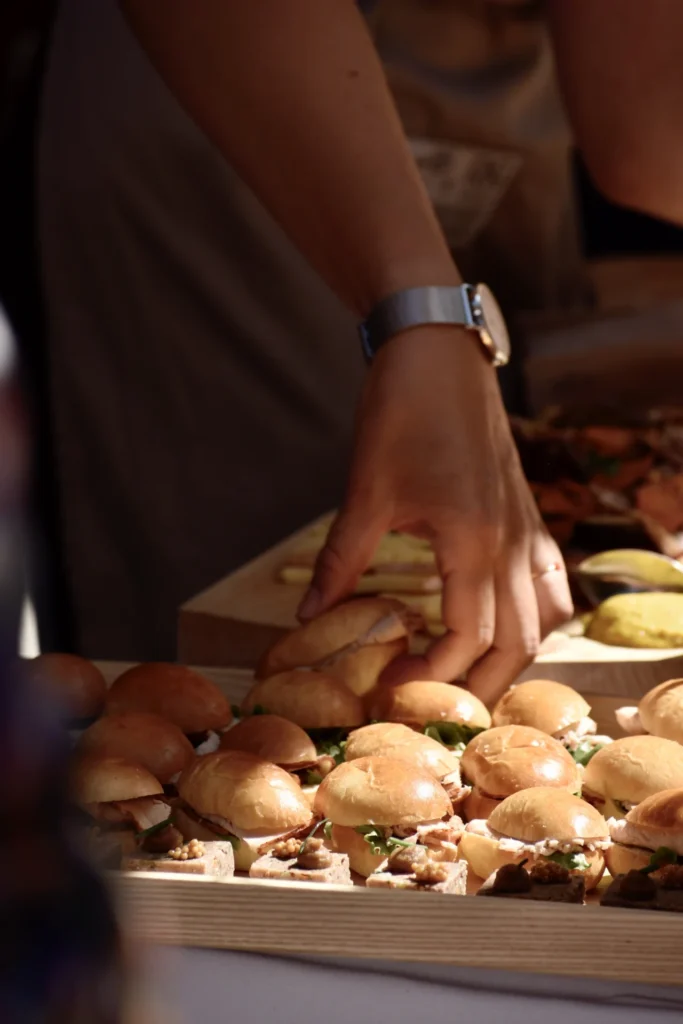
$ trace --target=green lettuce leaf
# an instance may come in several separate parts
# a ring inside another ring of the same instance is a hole
[[[603,748],[604,744],[592,744],[590,740],[584,740],[579,744],[575,750],[569,751],[576,763],[581,765],[586,766],[595,754]]]
[[[399,839],[393,836],[386,836],[382,827],[373,825],[359,826],[355,828],[356,832],[362,835],[366,843],[371,847],[372,851],[375,855],[380,855],[387,857],[397,849],[415,845],[408,841]]]
[[[306,771],[304,778],[304,785],[308,785],[310,786],[319,785],[322,781],[322,775],[318,772],[314,770],[310,769]]]
[[[142,839],[160,832],[169,826],[173,824],[174,820],[171,814],[167,819],[148,828],[135,833],[136,838]]]
[[[232,834],[228,833],[216,833],[217,838],[226,841],[230,842],[234,850],[238,849],[240,845],[240,839],[236,836]]]
[[[460,723],[441,721],[427,722],[424,730],[424,734],[448,747],[466,746],[473,737],[484,731],[482,727],[471,726]]]
[[[683,862],[683,858],[680,858],[675,851],[668,847],[662,846],[657,849],[653,854],[650,860],[649,865],[641,869],[641,873],[645,874],[649,874],[657,870],[666,865],[675,864],[679,862]]]
[[[333,823],[329,819],[325,819],[323,825],[323,831],[326,839],[331,841],[332,835],[332,831]]]
[[[343,761],[346,744],[346,738],[348,730],[340,728],[336,729],[312,729],[306,730],[315,744],[318,755],[327,755],[333,757],[337,765]]]
[[[571,872],[577,870],[584,871],[590,867],[587,857],[583,853],[579,852],[563,853],[558,852],[544,858],[548,860],[559,864]]]

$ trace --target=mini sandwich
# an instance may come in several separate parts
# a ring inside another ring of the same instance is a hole
[[[349,859],[346,854],[333,852],[322,838],[312,836],[303,840],[292,838],[278,842],[268,854],[258,858],[252,865],[249,872],[250,877],[273,880],[320,883],[349,886],[353,884],[350,871]]]
[[[452,806],[446,792],[433,776],[404,761],[380,757],[366,757],[342,764],[323,780],[318,790],[314,805],[315,812],[331,823],[330,837],[335,851],[348,854],[352,870],[365,877],[371,874],[397,849],[418,843],[427,846],[435,859],[453,861],[457,860],[457,847],[463,827],[461,820],[453,815]]]
[[[279,639],[264,656],[257,670],[257,677],[262,679],[298,668],[311,668],[326,672],[343,683],[360,697],[374,688],[383,669],[395,658],[408,650],[409,637],[421,620],[416,614],[396,599],[369,597],[352,600],[341,604]]]
[[[101,714],[104,707],[107,689],[103,674],[92,662],[72,654],[48,653],[32,659],[22,660],[20,670],[22,677],[50,694],[56,699],[68,728],[74,730],[84,729]]]
[[[425,891],[447,894],[465,895],[467,890],[468,868],[465,861],[440,861],[434,858],[428,848],[420,844],[414,844],[394,851],[366,880],[367,887]]]
[[[124,855],[120,866],[122,871],[178,873],[224,878],[233,877],[235,869],[234,852],[232,843],[219,841],[203,842],[194,839],[187,842],[182,842],[176,847],[164,853],[152,853],[141,850],[136,856]]]
[[[566,685],[547,680],[531,680],[512,687],[501,697],[492,714],[493,726],[512,725],[524,725],[538,729],[554,737],[564,744],[578,763],[585,765],[599,748],[611,742],[611,737],[596,735],[597,723],[590,717],[591,707],[580,694]]]
[[[486,731],[473,738],[466,748],[461,761],[461,771],[472,787],[471,793],[463,805],[465,819],[488,819],[495,808],[505,799],[514,793],[534,787],[554,787],[573,794],[581,793],[581,769],[561,743],[539,730],[523,726],[499,726]]]
[[[240,711],[247,716],[259,712],[282,717],[292,721],[306,731],[316,746],[317,756],[330,756],[337,762],[342,759],[342,744],[349,730],[362,724],[367,720],[362,700],[337,679],[326,673],[315,671],[299,670],[281,674],[256,683],[243,700]]]
[[[606,856],[607,866],[613,877],[626,874],[634,870],[655,870],[666,865],[683,866],[683,787],[663,791],[647,798],[634,808],[623,819],[610,819],[608,824],[613,843]]]
[[[244,718],[224,734],[221,739],[221,750],[241,750],[277,765],[296,777],[311,804],[319,783],[338,763],[331,754],[319,754],[311,738],[301,727],[285,718],[276,715],[260,714]]]
[[[187,737],[199,755],[218,750],[221,732],[231,724],[232,714],[229,702],[217,686],[208,678],[185,666],[169,663],[145,663],[130,669],[117,678],[108,691],[106,703],[106,713],[111,714],[132,711],[156,714],[176,724]]]
[[[441,743],[399,723],[382,723],[378,722],[357,729],[349,734],[344,750],[345,761],[351,761],[370,756],[380,756],[405,761],[433,775],[445,789],[456,811],[469,795],[470,789],[462,785],[459,759]]]
[[[80,757],[74,763],[71,781],[71,799],[96,825],[86,838],[88,847],[96,860],[106,866],[118,866],[122,853],[133,853],[138,847],[151,853],[163,853],[178,846],[183,837],[174,826],[172,809],[165,800],[162,785],[143,766],[118,757]]]
[[[648,692],[641,700],[638,706],[627,706],[616,710],[615,716],[620,727],[629,735],[648,734],[683,744],[683,679],[673,679],[660,684]]]
[[[182,774],[178,782],[179,799],[174,806],[174,818],[185,840],[195,839],[206,841],[221,839],[232,843],[235,850],[235,865],[237,870],[248,871],[254,861],[272,849],[279,841],[294,837],[302,839],[310,833],[314,823],[311,809],[297,780],[282,768],[242,751],[224,750],[195,759]]]
[[[657,793],[672,788],[683,787],[683,746],[669,740],[647,735],[620,738],[598,752],[585,768],[582,791],[583,798],[592,804],[607,818],[622,818],[643,801]]]
[[[81,736],[76,747],[76,755],[88,755],[104,757],[118,757],[142,765],[164,786],[174,785],[182,771],[194,757],[194,750],[184,733],[173,723],[157,715],[144,712],[123,712],[119,714],[106,715],[91,725]]]
[[[456,685],[429,681],[416,681],[395,685],[381,685],[372,696],[369,710],[371,719],[402,723],[416,730],[424,731],[426,735],[441,742],[450,749],[460,753],[474,736],[491,726],[491,718],[488,711],[481,701],[470,692]]]
[[[477,896],[488,896],[547,902],[583,903],[585,896],[585,879],[577,874],[573,874],[565,867],[553,861],[539,861],[528,869],[523,863],[504,865],[488,878],[477,892]]]
[[[594,807],[568,792],[555,788],[537,787],[513,794],[498,805],[487,820],[474,820],[468,823],[461,839],[460,856],[467,860],[473,873],[483,879],[487,879],[506,864],[514,864],[526,861],[533,865],[546,860],[560,864],[573,873],[578,871],[584,879],[587,892],[595,887],[602,876],[605,866],[604,853],[611,843],[606,821]]]

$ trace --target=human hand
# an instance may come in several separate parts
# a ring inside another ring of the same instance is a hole
[[[543,637],[572,615],[572,602],[560,552],[544,526],[522,472],[495,375],[472,335],[460,328],[430,325],[403,332],[382,349],[371,368],[359,410],[356,441],[346,499],[319,557],[311,588],[300,609],[301,618],[312,618],[350,594],[371,559],[380,537],[390,529],[422,535],[432,542],[443,583],[443,619],[448,631],[423,657],[405,657],[388,666],[384,680],[431,679],[451,681],[467,671],[469,688],[490,705],[533,658]]]

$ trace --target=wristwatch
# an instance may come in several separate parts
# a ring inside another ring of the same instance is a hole
[[[363,351],[367,361],[371,362],[383,344],[395,335],[412,327],[430,324],[452,324],[477,332],[483,348],[492,364],[497,367],[507,364],[510,358],[510,340],[503,315],[491,290],[484,284],[464,284],[458,287],[441,286],[419,287],[402,290],[387,297],[374,308],[365,322],[360,325],[359,330]]]

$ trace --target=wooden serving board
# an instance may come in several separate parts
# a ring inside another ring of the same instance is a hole
[[[368,889],[235,878],[223,881],[157,873],[116,873],[109,876],[121,923],[129,937],[162,944],[283,954],[310,954],[362,959],[426,963],[676,986],[683,985],[680,956],[683,920],[675,914],[622,910],[597,906],[547,905],[519,901],[436,896],[428,893],[387,892]],[[251,683],[251,672],[218,668],[199,669],[216,682],[232,702],[239,702]],[[615,733],[612,711],[622,701],[614,697],[596,697],[591,701],[600,731]],[[124,663],[99,663],[109,684],[130,665]]]
[[[312,527],[308,526],[182,605],[179,613],[178,656],[181,663],[252,668],[273,641],[297,625],[296,611],[305,590],[304,585],[286,584],[276,581],[277,572]],[[683,651],[649,650],[609,647],[584,638],[570,638],[556,633],[551,653],[542,654],[522,678],[545,677],[568,683],[583,692],[628,696],[636,699],[657,683],[683,674]]]

